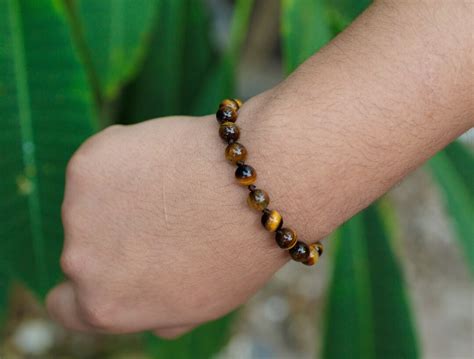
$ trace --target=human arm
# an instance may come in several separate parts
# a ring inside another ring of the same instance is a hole
[[[217,137],[217,125],[212,115],[201,118],[167,118],[128,127],[113,127],[94,137],[81,147],[69,166],[63,214],[66,240],[61,265],[71,281],[53,291],[48,300],[50,312],[67,326],[78,329],[125,332],[154,329],[162,336],[172,336],[225,313],[246,301],[288,260],[288,255],[276,246],[271,235],[261,227],[258,215],[245,204],[246,191],[235,184],[232,167],[225,163],[222,141]],[[242,141],[249,150],[249,162],[258,170],[258,185],[270,193],[271,207],[281,210],[286,223],[297,230],[301,239],[310,242],[320,239],[385,192],[426,159],[473,125],[470,21],[473,6],[457,2],[456,6],[440,5],[435,7],[419,2],[379,2],[366,12],[346,31],[278,86],[246,103],[240,113],[238,123],[242,130]]]

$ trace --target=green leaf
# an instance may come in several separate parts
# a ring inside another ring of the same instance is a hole
[[[429,167],[435,179],[439,185],[443,196],[444,201],[451,215],[457,234],[457,238],[467,262],[468,267],[472,275],[474,275],[474,207],[472,181],[472,173],[468,168],[472,170],[474,163],[470,154],[460,147],[456,145],[449,148],[447,153],[441,152],[434,156],[429,162]]]
[[[281,0],[281,23],[283,55],[286,73],[291,72],[304,61],[331,40],[333,36],[331,29],[331,25],[326,14],[325,0]]]
[[[0,0],[0,174],[0,261],[8,270],[23,280],[41,296],[61,277],[58,261],[63,239],[60,210],[63,195],[64,173],[67,162],[73,152],[95,127],[91,98],[84,70],[71,43],[71,35],[66,21],[65,12],[61,2],[49,0]]]
[[[238,61],[244,40],[246,35],[252,9],[253,9],[253,0],[240,0],[236,2],[230,32],[230,40],[229,45],[220,62],[208,78],[203,84],[200,94],[194,103],[194,113],[200,115],[208,114],[210,112],[215,111],[217,104],[224,98],[235,97],[235,84],[236,72],[238,65]]]
[[[449,145],[445,148],[444,152],[451,161],[452,164],[455,168],[461,179],[464,183],[471,196],[471,201],[474,201],[474,153],[471,149],[464,145],[459,141],[455,141]]]
[[[332,276],[326,308],[325,328],[322,357],[327,358],[418,358],[418,347],[402,274],[389,237],[388,219],[383,217],[380,206],[373,205],[352,219],[341,227],[335,253]]]
[[[1,333],[1,329],[4,322],[6,318],[8,309],[9,290],[10,288],[10,280],[9,276],[1,271],[0,272],[0,335]]]
[[[152,334],[147,334],[146,338],[147,342],[148,350],[152,358],[169,358],[178,359],[201,358],[209,358],[216,354],[225,344],[229,338],[230,334],[230,325],[234,318],[235,313],[232,313],[220,319],[201,326],[191,332],[176,340],[163,340],[158,338]]]
[[[79,20],[79,32],[83,33],[85,44],[89,51],[87,56],[93,66],[94,73],[98,80],[102,95],[107,99],[111,99],[115,97],[120,89],[138,70],[145,53],[148,44],[148,40],[155,17],[158,0],[77,0],[76,15]]]
[[[181,114],[188,115],[203,115],[213,111],[222,98],[235,95],[236,60],[239,56],[254,1],[241,0],[236,3],[231,28],[230,43],[224,54],[219,56],[210,38],[210,23],[208,10],[202,0],[177,0],[172,2],[164,2],[159,11],[159,19],[152,42],[151,50],[146,60],[142,71],[138,77],[126,91],[124,97],[124,113],[120,121],[124,123],[132,123],[162,116]]]
[[[136,79],[125,89],[122,104],[122,116],[119,122],[126,123],[133,123],[162,116],[192,113],[191,105],[198,93],[202,83],[208,75],[216,62],[215,52],[210,39],[210,21],[207,8],[201,0],[177,0],[161,2],[158,12],[158,19],[154,27],[150,50],[146,58],[142,69]]]
[[[372,0],[326,0],[329,6],[334,9],[350,23],[366,9],[372,2]]]

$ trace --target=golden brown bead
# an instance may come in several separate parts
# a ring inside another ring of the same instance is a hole
[[[234,111],[238,111],[241,106],[241,104],[240,100],[234,99],[225,99],[219,104],[219,108],[225,107],[229,107],[233,109]]]
[[[310,255],[310,250],[309,246],[305,243],[303,242],[297,241],[295,245],[289,250],[290,255],[294,261],[303,262],[307,260],[309,260],[308,259]]]
[[[247,202],[250,207],[255,209],[259,211],[261,211],[267,207],[270,201],[268,194],[264,191],[260,189],[251,190],[247,198]]]
[[[231,122],[225,122],[220,125],[219,132],[220,137],[226,141],[231,141],[229,140],[236,141],[240,136],[240,132],[239,128],[235,123]]]
[[[275,235],[275,239],[279,247],[283,249],[290,249],[296,244],[297,240],[297,235],[295,231],[289,228],[282,228],[278,230],[277,230]]]
[[[216,113],[216,117],[217,121],[221,124],[227,122],[235,122],[237,119],[237,111],[233,108],[229,106],[222,106],[224,107],[220,107]]]
[[[318,249],[322,247],[322,243],[316,242],[318,243],[311,244],[309,247],[309,254],[308,258],[304,261],[302,263],[309,266],[313,265],[317,263],[322,253],[323,252]]]
[[[234,98],[233,101],[238,105],[238,109],[240,109],[241,106],[242,108],[243,103],[240,99]]]
[[[241,144],[237,142],[235,142],[230,144],[226,147],[225,154],[226,159],[235,164],[236,162],[241,161],[245,161],[247,157],[247,151],[245,147]]]
[[[318,252],[319,256],[321,256],[322,255],[324,251],[324,247],[322,243],[318,241],[319,242],[317,242],[311,245],[315,247]]]
[[[249,165],[244,164],[240,164],[237,168],[235,172],[235,176],[240,184],[246,186],[250,185],[254,183],[255,183],[257,176],[255,169]]]
[[[275,210],[265,210],[263,214],[261,220],[262,225],[270,232],[274,232],[281,228],[283,224],[283,220],[281,215],[280,214],[280,213]]]

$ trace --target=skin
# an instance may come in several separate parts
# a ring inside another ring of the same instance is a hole
[[[154,120],[131,126],[112,126],[85,142],[71,160],[67,170],[67,183],[62,215],[65,231],[65,241],[61,264],[68,280],[52,290],[47,299],[48,309],[52,317],[70,329],[115,333],[154,330],[157,335],[167,338],[177,337],[204,322],[217,318],[244,303],[289,260],[288,254],[276,246],[272,235],[264,230],[259,222],[260,216],[246,205],[247,188],[239,188],[233,176],[234,168],[224,160],[224,145],[217,134],[218,127],[214,116],[195,118],[178,116]],[[323,238],[352,216],[367,206],[434,154],[474,125],[472,43],[472,3],[459,1],[444,2],[380,1],[359,17],[353,25],[300,67],[280,85],[248,101],[240,111],[238,122],[242,130],[241,141],[249,151],[248,163],[257,168],[257,185],[270,193],[270,207],[280,210],[287,225],[297,230],[300,239],[310,243]]]

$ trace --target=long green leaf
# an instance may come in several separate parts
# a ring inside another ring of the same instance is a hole
[[[380,207],[374,205],[352,219],[341,228],[335,253],[333,273],[327,301],[323,350],[323,358],[417,358],[418,348],[402,275],[389,238],[389,229],[382,216]]]
[[[60,278],[58,260],[63,238],[60,211],[63,193],[65,167],[70,156],[83,140],[93,132],[94,124],[90,93],[83,68],[71,43],[71,35],[65,19],[65,11],[61,2],[49,0],[0,0],[0,179],[0,261],[13,273],[42,295]]]
[[[450,160],[459,175],[461,179],[464,183],[471,196],[471,202],[474,202],[474,151],[470,148],[464,145],[459,141],[455,141],[449,145],[445,148],[444,152]]]
[[[138,70],[145,53],[156,12],[158,0],[78,0],[76,13],[79,20],[80,30],[84,36],[86,47],[90,50],[87,55],[94,68],[94,72],[97,77],[102,94],[107,99],[114,98],[124,83],[130,79]]]
[[[331,25],[326,15],[326,8],[324,0],[281,0],[281,26],[283,46],[283,56],[286,72],[289,73],[328,42],[332,37]]]
[[[1,337],[2,326],[6,318],[8,308],[8,304],[10,284],[10,279],[8,275],[0,270],[0,339]]]
[[[235,79],[237,63],[254,1],[242,0],[236,2],[231,28],[230,45],[220,57],[214,48],[209,35],[210,28],[208,10],[202,0],[177,0],[172,2],[163,2],[159,12],[159,20],[152,43],[152,48],[147,58],[142,72],[127,90],[124,97],[125,109],[121,122],[130,123],[161,116],[181,114],[194,115],[207,114],[215,109],[216,104],[223,98],[235,95]]]
[[[251,13],[253,8],[253,0],[238,0],[235,5],[233,18],[230,31],[230,43],[219,64],[204,83],[199,95],[194,104],[194,112],[199,115],[203,115],[215,110],[216,106],[223,98],[230,97],[235,97],[236,73],[241,50],[246,35]]]
[[[199,92],[201,86],[216,61],[215,51],[210,39],[210,21],[207,8],[201,0],[177,0],[161,2],[158,12],[158,20],[154,27],[150,50],[145,60],[144,65],[138,76],[124,92],[121,123],[133,123],[162,116],[181,114],[192,114],[192,104]]]
[[[338,11],[340,14],[342,16],[350,22],[351,22],[367,8],[372,2],[372,0],[326,0],[328,5]]]
[[[468,159],[468,154],[466,151],[466,157],[456,157],[458,148],[451,147],[451,156],[457,160],[454,163],[447,154],[443,152],[439,153],[429,161],[429,166],[435,179],[438,183],[442,192],[445,203],[452,217],[457,234],[457,238],[467,262],[471,274],[474,275],[474,207],[472,187],[473,183],[465,182],[463,176],[468,182],[473,173],[457,171],[457,167],[465,166],[472,169],[474,165],[472,158]],[[461,164],[461,160],[466,162]]]

